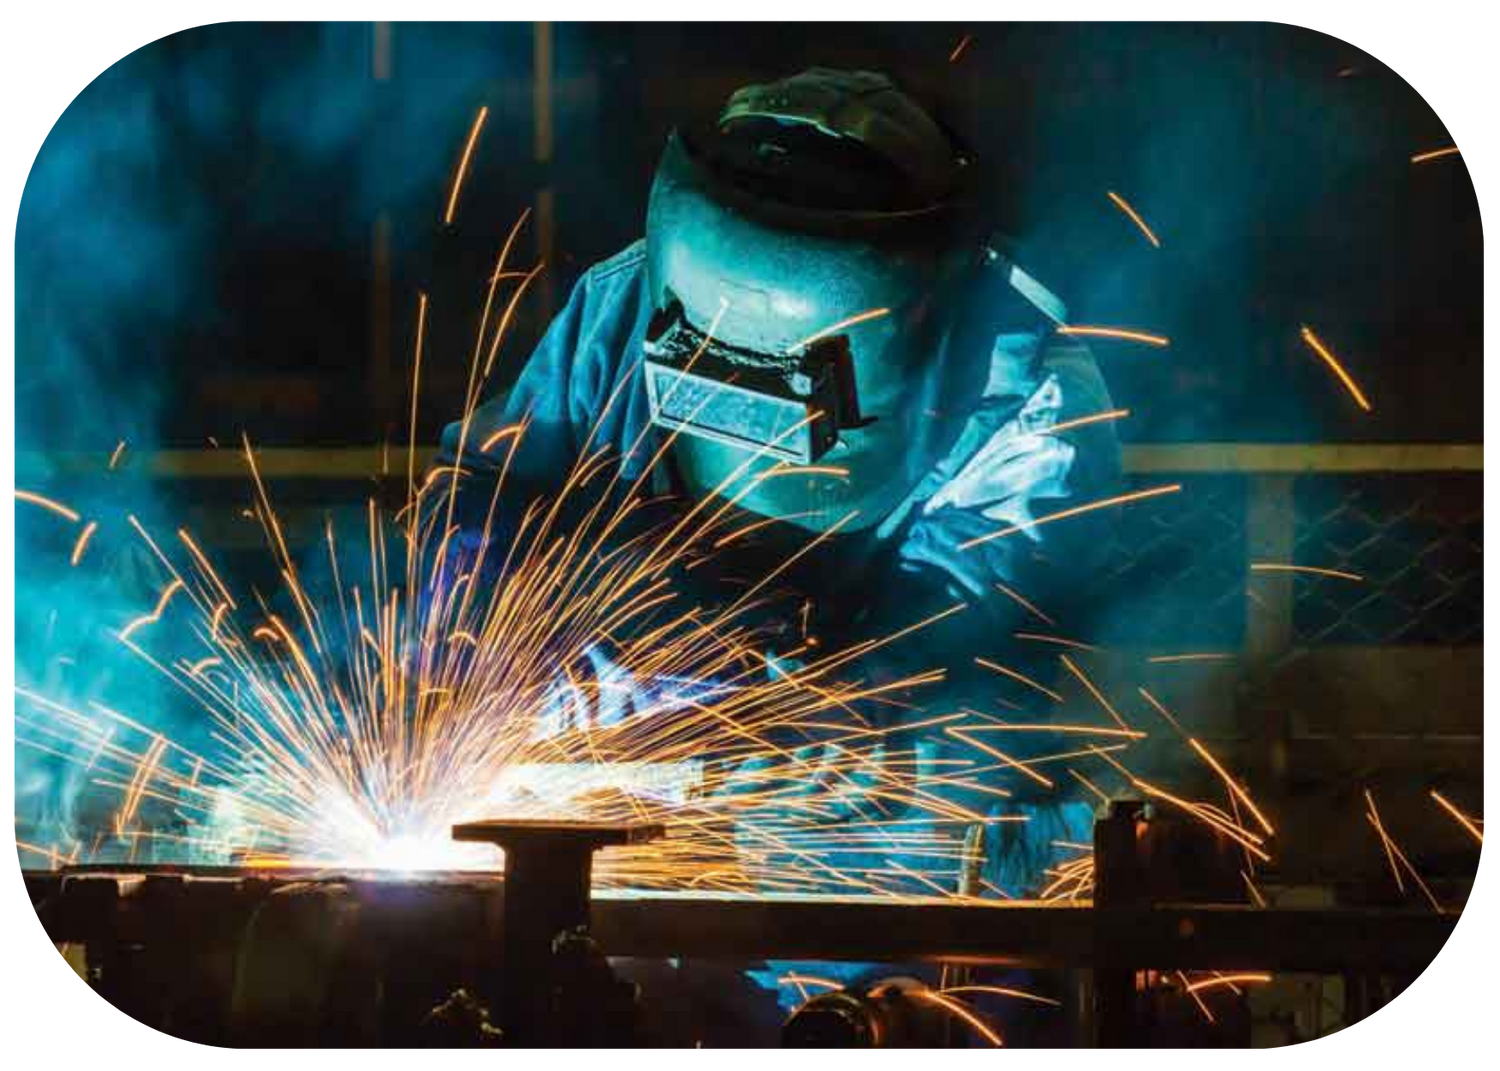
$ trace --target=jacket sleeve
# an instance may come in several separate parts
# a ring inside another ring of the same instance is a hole
[[[1014,340],[1025,349],[1011,361],[998,352],[996,364],[1028,370],[999,391],[987,388],[984,400],[967,421],[952,451],[923,488],[900,532],[879,597],[863,619],[862,638],[878,636],[960,605],[961,609],[881,652],[871,668],[876,679],[894,680],[941,666],[947,671],[946,684],[922,692],[923,706],[951,709],[1014,691],[1003,678],[974,669],[976,655],[1016,668],[1026,662],[1012,635],[1027,624],[1042,625],[1028,605],[1048,614],[1079,598],[1110,554],[1113,541],[1112,510],[1087,511],[1051,522],[1046,518],[1115,494],[1119,478],[1119,449],[1111,420],[1063,426],[1111,410],[1110,396],[1087,349],[1076,341],[1051,335]]]
[[[1113,516],[1106,510],[1056,516],[1115,494],[1120,480],[1119,448],[1111,419],[1082,423],[1082,419],[1108,413],[1113,403],[1086,346],[1055,334],[1043,346],[1030,393],[1019,402],[995,399],[973,416],[963,434],[970,452],[917,508],[902,541],[898,558],[904,571],[927,571],[937,575],[955,598],[982,602],[997,593],[997,582],[1021,593],[1029,600],[1064,599],[1084,588],[1107,557],[1112,544]]]
[[[460,470],[454,516],[458,528],[467,530],[481,526],[508,456],[514,449],[501,493],[506,503],[522,502],[561,485],[587,442],[626,354],[635,321],[640,258],[636,246],[590,269],[575,285],[563,310],[555,317],[509,392],[476,408],[465,430],[462,419],[447,426],[429,472],[440,472],[444,481],[455,466]],[[504,431],[525,423],[519,446]],[[446,492],[434,496],[446,508]]]

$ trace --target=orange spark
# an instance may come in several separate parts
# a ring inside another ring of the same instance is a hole
[[[1198,740],[1190,738],[1189,744],[1208,764],[1220,778],[1235,798],[1245,805],[1267,835],[1274,835],[1274,829],[1248,795]]]
[[[1003,724],[971,725],[963,727],[966,732],[1041,732],[1064,734],[1099,735],[1140,739],[1148,735],[1140,731],[1113,727],[1059,723],[1005,723]]]
[[[917,990],[914,995],[939,1005],[971,1026],[995,1047],[1003,1047],[1003,1039],[977,1015],[961,1002],[947,998],[936,992],[925,990]]]
[[[1003,987],[980,985],[963,985],[943,988],[939,992],[944,995],[959,993],[985,993],[1018,998],[1053,1006],[1060,1006],[1060,1002],[1056,1000],[1020,990]]]
[[[1412,164],[1417,164],[1452,155],[1457,155],[1460,151],[1456,145],[1418,153],[1409,158]]]
[[[1228,660],[1234,657],[1232,654],[1219,652],[1200,652],[1181,654],[1152,656],[1147,659],[1148,663],[1159,664],[1206,661],[1215,661]]]
[[[972,35],[965,34],[950,53],[947,61],[951,64],[956,63],[972,41]]]
[[[1097,796],[1103,803],[1107,804],[1112,801],[1109,796],[1101,790],[1090,780],[1070,767],[1066,771]]]
[[[1483,834],[1474,820],[1463,813],[1454,805],[1435,790],[1430,790],[1430,796],[1482,845],[1483,839]]]
[[[974,662],[983,667],[1018,681],[1030,687],[1058,703],[1063,701],[1059,694],[1022,673],[981,657],[975,656]]]
[[[479,447],[480,453],[488,453],[500,442],[506,439],[521,434],[525,429],[525,424],[514,424],[499,429],[488,437]]]
[[[1303,340],[1314,352],[1337,376],[1362,410],[1371,412],[1373,407],[1352,377],[1316,334],[1304,324],[1299,331]]]
[[[1033,615],[1050,625],[1056,625],[1055,621],[1033,604],[1008,586],[996,581],[994,585],[996,589],[1017,603]]]
[[[1029,632],[1018,631],[1013,634],[1016,638],[1056,644],[1079,650],[1097,651],[1101,648],[1083,642],[1061,637]]]
[[[1245,983],[1264,983],[1272,981],[1272,977],[1269,973],[1257,972],[1245,972],[1247,973],[1217,975],[1211,978],[1199,980],[1188,985],[1187,992],[1194,993],[1219,986],[1227,985],[1232,986]]]
[[[757,482],[775,478],[780,478],[790,476],[812,476],[821,475],[839,479],[847,479],[850,473],[847,468],[839,466],[817,465],[801,465],[799,466],[778,466],[755,477]]]
[[[107,467],[112,472],[116,467],[126,447],[126,441],[122,439],[118,442],[109,459]]]
[[[1083,672],[1065,655],[1060,655],[1060,660],[1070,673],[1082,683],[1092,696],[1122,729],[1130,730],[1129,726],[1103,694]]]
[[[1179,734],[1187,739],[1187,735],[1177,720],[1165,706],[1143,687],[1138,687],[1138,691],[1147,701]]]
[[[213,656],[208,656],[189,666],[188,671],[188,675],[194,677],[200,676],[203,671],[209,668],[223,664],[220,658]]]
[[[1057,329],[1058,333],[1066,336],[1097,337],[1139,342],[1158,347],[1167,347],[1171,342],[1166,336],[1129,329],[1101,326],[1075,325],[1064,325]]]
[[[1044,524],[1098,510],[1181,491],[1181,484],[1171,484],[1115,496],[1070,508],[1029,521],[1007,527],[998,531],[974,538],[959,544],[957,548],[961,551],[1024,531],[1028,531]]]
[[[1130,410],[1125,408],[1119,408],[1079,417],[1059,423],[1041,430],[1041,434],[1055,435],[1065,431],[1097,423],[1127,418],[1130,416]]]
[[[1209,1008],[1193,989],[1185,974],[1179,970],[1176,975],[1184,989],[1193,999],[1209,1023],[1214,1023],[1216,1020]]]
[[[790,972],[777,978],[778,984],[805,984],[820,985],[832,989],[842,988],[842,983],[825,977],[794,972]]]
[[[880,307],[860,312],[819,330],[788,347],[788,351],[795,351],[803,348],[821,339],[837,333],[845,328],[889,315],[891,309],[884,307]]]
[[[733,531],[718,539],[712,547],[716,550],[746,537],[755,532],[784,521],[788,522],[799,519],[816,515],[820,511],[812,510],[778,517],[769,517],[762,520],[753,522]]]
[[[1107,191],[1107,196],[1123,213],[1127,215],[1152,245],[1157,248],[1161,248],[1161,243],[1156,235],[1134,208],[1121,196],[1113,191]]]
[[[176,593],[184,588],[184,582],[180,578],[172,580],[162,592],[154,609],[151,613],[138,618],[129,623],[120,633],[119,638],[123,641],[128,641],[131,635],[140,628],[157,622]]]
[[[1364,578],[1361,575],[1345,571],[1319,567],[1298,565],[1286,563],[1273,563],[1257,562],[1250,565],[1251,572],[1290,572],[1311,574],[1356,582],[1362,582]]]
[[[412,378],[412,394],[410,410],[410,432],[408,454],[408,499],[415,495],[415,447],[420,377],[429,299],[425,292],[419,292],[418,319],[417,319]]]
[[[477,113],[466,142],[459,164],[447,204],[443,221],[444,225],[450,225],[453,221],[461,188],[468,171],[473,151],[488,114],[488,106],[482,106]]]
[[[75,544],[70,557],[70,565],[76,567],[84,554],[90,540],[98,526],[96,521],[89,521],[81,532]]]
[[[74,523],[80,521],[80,516],[77,512],[61,503],[31,491],[17,489],[14,493],[17,500],[26,502],[46,509]]]

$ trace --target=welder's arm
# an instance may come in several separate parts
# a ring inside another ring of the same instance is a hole
[[[540,493],[557,489],[572,467],[597,416],[614,364],[623,358],[631,324],[614,275],[600,280],[594,269],[584,275],[575,286],[565,307],[553,320],[509,393],[478,406],[466,426],[462,419],[446,426],[429,474],[436,473],[425,497],[427,508],[446,508],[453,468],[460,469],[453,513],[454,523],[465,532],[482,528],[498,480],[504,470],[503,501],[521,506]],[[510,430],[524,424],[526,429],[518,445]]]
[[[1035,387],[1025,399],[994,399],[971,418],[964,434],[975,447],[965,460],[955,459],[932,494],[916,508],[896,551],[892,577],[861,631],[874,636],[961,603],[967,608],[875,656],[882,676],[891,679],[941,665],[949,670],[950,686],[938,702],[967,703],[962,686],[976,655],[1006,664],[1020,659],[1013,633],[1025,623],[1044,625],[1015,595],[1046,613],[1060,615],[1065,605],[1078,603],[1112,548],[1113,514],[1106,509],[1048,521],[1049,517],[1117,493],[1120,452],[1111,421],[1103,420],[1054,432],[1052,428],[1110,410],[1112,402],[1087,349],[1069,340],[1055,337],[1042,353]],[[922,705],[930,710],[934,696],[924,691]],[[987,695],[995,692],[993,675],[987,682]]]

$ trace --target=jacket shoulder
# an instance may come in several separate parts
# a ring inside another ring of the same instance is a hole
[[[644,240],[638,239],[614,255],[593,265],[586,273],[587,280],[594,283],[619,282],[622,277],[643,274],[646,258],[646,249]]]

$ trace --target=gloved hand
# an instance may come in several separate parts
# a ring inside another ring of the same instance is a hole
[[[547,693],[533,736],[537,739],[548,739],[567,732],[614,727],[632,719],[666,714],[709,699],[718,690],[724,687],[713,682],[663,676],[644,683],[612,660],[601,645],[592,645],[585,653],[585,666],[561,672]]]
[[[818,715],[816,730],[790,728],[769,734],[764,746],[752,756],[732,763],[717,792],[743,811],[741,825],[802,825],[844,821],[858,816],[873,817],[899,809],[899,801],[888,801],[879,790],[887,780],[885,740],[870,733],[870,726],[853,712],[834,709]],[[798,659],[766,655],[766,677],[773,681],[793,676],[805,667]]]

